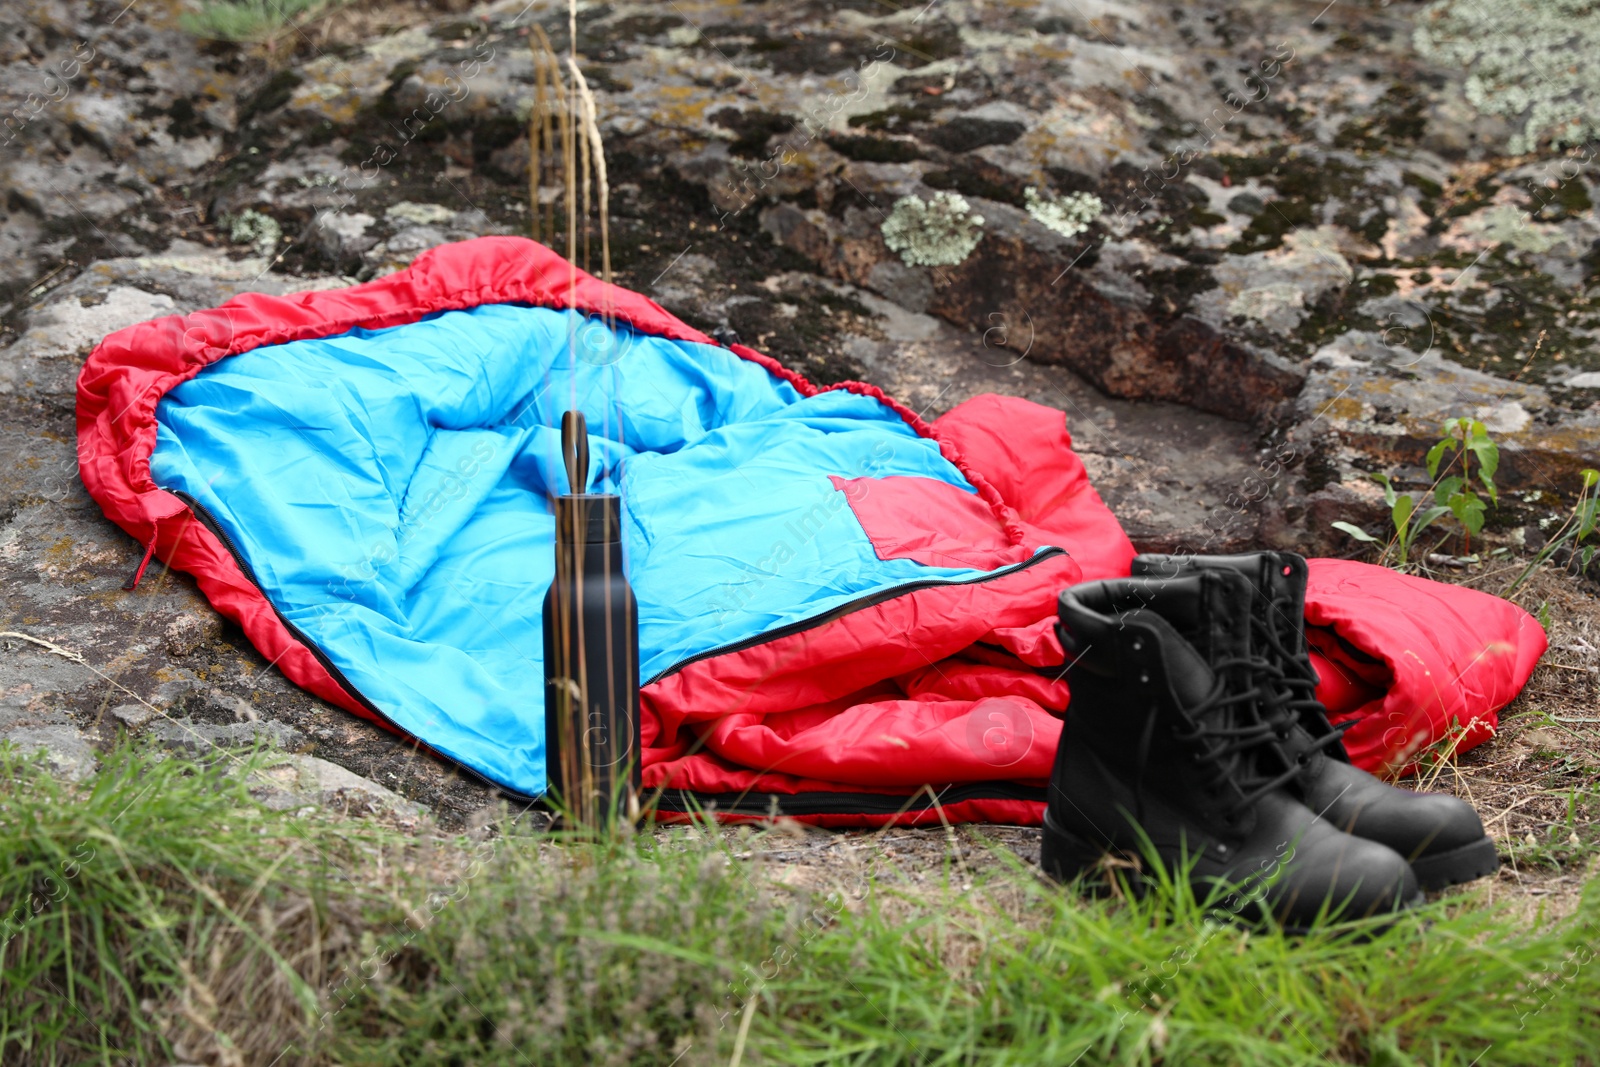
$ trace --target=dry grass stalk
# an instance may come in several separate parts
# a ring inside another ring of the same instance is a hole
[[[567,10],[569,49],[565,57],[558,57],[543,26],[534,23],[528,43],[534,58],[534,101],[528,124],[529,150],[529,201],[533,237],[554,248],[557,229],[554,223],[555,198],[545,191],[559,189],[565,205],[565,256],[569,265],[569,295],[576,287],[578,269],[592,270],[594,215],[598,214],[601,277],[609,283],[612,278],[609,232],[609,184],[596,100],[578,63],[576,5],[569,2]],[[551,783],[564,782],[562,802],[575,806],[566,820],[578,826],[596,825],[598,812],[584,811],[585,799],[593,796],[592,770],[577,748],[576,738],[566,736],[567,716],[557,715],[559,736],[550,739],[556,765],[551,768]],[[577,677],[586,677],[583,647],[569,632],[556,634],[559,647],[577,646]],[[581,317],[568,318],[569,348],[577,350]],[[610,308],[600,308],[598,313],[610,323]],[[575,378],[569,406],[577,407]]]
[[[602,252],[602,278],[608,283],[612,281],[609,241],[609,186],[602,139],[598,124],[598,112],[594,96],[576,62],[569,60],[574,80],[584,105],[583,120],[594,161]],[[587,200],[584,209],[588,212]]]
[[[573,103],[573,133],[578,161],[577,187],[583,197],[579,212],[582,222],[582,263],[586,270],[590,264],[591,165],[590,158],[590,141],[587,135],[583,98],[580,91],[582,77],[576,63],[569,56],[568,61],[573,73],[572,99]]]
[[[545,186],[564,184],[568,115],[565,86],[560,62],[543,27],[535,24],[529,45],[535,56],[535,106],[530,118],[530,208],[534,218],[534,238],[552,244],[556,235],[554,198],[546,199],[541,192]]]
[[[542,123],[547,121],[548,111],[546,96],[546,67],[537,36],[530,33],[529,43],[534,59],[534,103],[529,115],[528,135],[530,156],[528,174],[528,190],[532,237],[536,242],[542,239],[540,191],[542,183],[542,158],[541,147],[546,139],[542,135]]]
[[[573,53],[558,58],[544,28],[535,23],[529,42],[535,60],[534,101],[529,118],[529,200],[533,238],[550,245],[555,239],[554,198],[543,195],[546,186],[560,186],[566,209],[566,258],[575,268],[592,269],[593,220],[596,214],[600,241],[599,275],[608,282],[612,280],[609,234],[609,183],[596,99]],[[576,21],[569,10],[569,31]]]

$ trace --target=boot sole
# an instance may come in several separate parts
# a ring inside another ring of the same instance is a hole
[[[1499,867],[1499,857],[1493,841],[1488,836],[1438,855],[1419,857],[1410,863],[1420,887],[1425,891],[1434,891],[1475,880],[1493,874]]]
[[[1043,820],[1040,864],[1044,872],[1057,881],[1068,884],[1082,877],[1081,888],[1085,894],[1095,897],[1106,897],[1112,891],[1108,873],[1102,862],[1107,858],[1132,859],[1115,849],[1096,845],[1062,829],[1052,821],[1047,807]],[[1359,936],[1357,941],[1365,941],[1386,931],[1398,921],[1402,913],[1425,903],[1424,893],[1418,892],[1394,911],[1391,921],[1381,923],[1372,930]],[[1127,869],[1124,874],[1128,891],[1141,898],[1147,887],[1138,869]],[[1279,927],[1285,935],[1293,937],[1305,936],[1311,932],[1311,927],[1283,924]],[[1247,927],[1254,927],[1259,924],[1241,918],[1234,920]],[[1446,855],[1453,856],[1462,849]]]

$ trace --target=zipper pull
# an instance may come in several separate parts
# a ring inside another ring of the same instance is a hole
[[[138,586],[153,556],[156,547],[157,535],[154,529],[141,561],[132,575],[121,587],[125,591],[134,591]]]

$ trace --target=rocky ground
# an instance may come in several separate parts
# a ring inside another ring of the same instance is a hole
[[[597,101],[612,190],[610,242],[617,278],[698,326],[766,349],[819,381],[872,380],[931,417],[981,391],[1007,391],[1062,409],[1100,490],[1141,547],[1233,549],[1259,544],[1353,554],[1334,519],[1380,529],[1381,495],[1367,473],[1386,470],[1403,486],[1426,484],[1421,458],[1449,416],[1480,418],[1502,446],[1502,503],[1489,517],[1493,542],[1531,552],[1575,496],[1578,469],[1600,462],[1600,309],[1592,305],[1600,228],[1586,156],[1505,154],[1510,125],[1472,111],[1458,70],[1428,65],[1411,45],[1417,3],[1275,1],[1170,5],[1138,0],[795,0],[775,2],[580,3],[576,47]],[[401,267],[426,247],[483,233],[529,233],[527,117],[534,101],[532,26],[568,49],[564,3],[362,0],[259,46],[206,42],[184,28],[179,0],[15,0],[0,17],[0,374],[0,486],[0,628],[54,644],[0,636],[0,735],[45,748],[71,774],[92,768],[95,748],[125,729],[200,748],[262,738],[302,758],[281,776],[291,794],[335,794],[463,825],[493,809],[491,792],[289,686],[175,573],[121,590],[141,550],[102,518],[75,477],[72,382],[85,354],[106,333],[142,319],[211,306],[236,293],[345,285]],[[981,238],[961,262],[915,266],[889,247],[883,229],[903,197],[958,194],[983,221]],[[1096,202],[1092,219],[1047,209]]]

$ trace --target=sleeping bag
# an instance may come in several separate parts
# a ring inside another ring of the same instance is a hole
[[[930,424],[867,384],[818,387],[746,346],[719,344],[640,295],[597,281],[531,240],[492,236],[432,250],[401,272],[354,288],[277,297],[247,293],[216,309],[147,322],[109,335],[89,357],[78,382],[79,467],[91,495],[152,556],[193,575],[205,595],[290,679],[324,699],[399,732],[516,796],[535,798],[545,791],[541,603],[553,574],[552,495],[573,491],[621,493],[626,569],[639,603],[643,785],[662,812],[708,808],[727,818],[790,815],[829,826],[976,820],[1037,824],[1068,697],[1053,620],[1059,590],[1082,580],[1127,574],[1134,548],[1089,482],[1061,412],[1011,397],[977,396]],[[1543,630],[1517,607],[1491,596],[1345,561],[1312,561],[1307,610],[1324,695],[1361,766],[1401,767],[1456,725],[1466,746],[1486,736],[1545,648]],[[560,457],[560,415],[581,409],[590,427],[590,485],[569,487]]]

